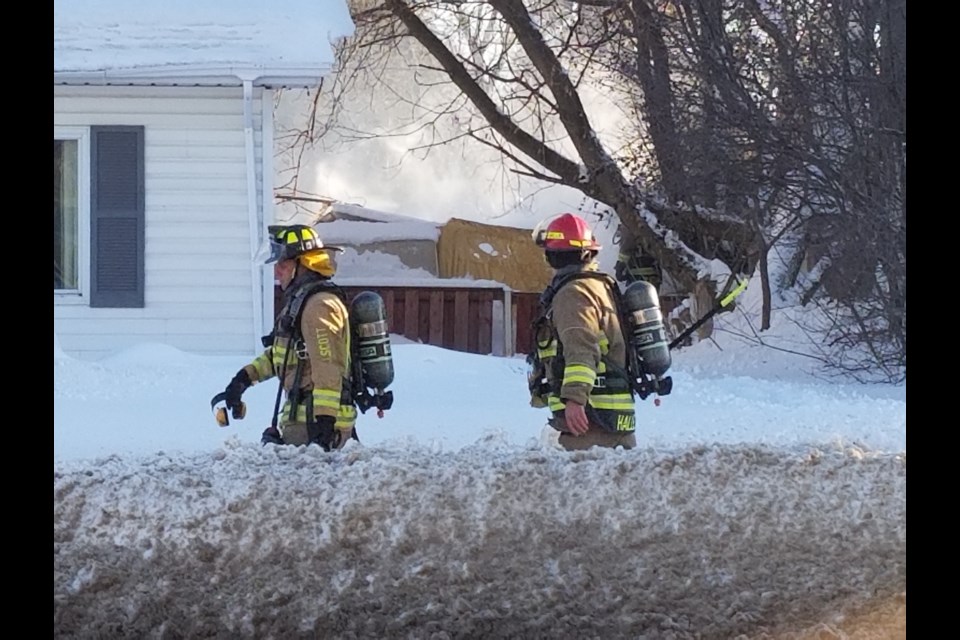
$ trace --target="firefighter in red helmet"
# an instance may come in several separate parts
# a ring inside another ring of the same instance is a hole
[[[552,415],[548,423],[560,432],[559,443],[567,450],[585,449],[595,446],[632,448],[636,446],[634,397],[627,371],[627,349],[613,292],[616,283],[610,276],[599,271],[596,258],[601,247],[584,218],[565,212],[538,226],[534,233],[535,242],[544,250],[546,260],[554,270],[554,277],[540,298],[540,315],[534,325],[535,347],[528,358],[531,405],[550,408]]]

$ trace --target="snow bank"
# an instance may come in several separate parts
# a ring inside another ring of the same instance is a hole
[[[802,629],[835,628],[848,610],[879,602],[905,610],[906,558],[906,454],[866,454],[854,448],[834,451],[725,446],[697,447],[670,452],[596,450],[572,453],[532,447],[522,451],[491,440],[444,456],[417,447],[385,449],[354,445],[330,455],[316,449],[235,444],[217,452],[178,458],[163,454],[138,459],[109,457],[96,464],[58,463],[54,473],[55,637],[437,637],[560,637],[737,638]]]

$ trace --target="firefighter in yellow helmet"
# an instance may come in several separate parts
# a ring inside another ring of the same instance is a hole
[[[618,286],[612,277],[599,271],[596,259],[600,246],[584,219],[566,212],[534,232],[535,241],[544,250],[546,259],[556,274],[541,297],[541,313],[534,328],[536,344],[529,358],[531,402],[532,406],[549,407],[552,414],[549,424],[560,432],[559,444],[567,450],[587,449],[594,446],[631,448],[636,447],[634,398],[627,370],[627,349],[612,288]]]
[[[324,246],[315,229],[305,225],[269,226],[271,253],[266,263],[274,263],[274,274],[283,293],[283,304],[272,333],[264,338],[265,351],[240,370],[226,388],[224,395],[227,408],[236,416],[243,413],[242,393],[252,385],[276,377],[282,380],[276,401],[279,406],[282,391],[283,404],[270,427],[263,432],[262,444],[318,445],[327,450],[341,448],[354,434],[357,411],[351,392],[351,333],[345,293],[330,280],[336,271],[331,252],[340,248]]]

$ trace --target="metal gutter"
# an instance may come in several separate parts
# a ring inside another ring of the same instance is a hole
[[[190,86],[241,86],[244,81],[251,81],[255,87],[316,87],[330,71],[330,65],[300,65],[254,66],[168,65],[120,69],[94,70],[54,70],[54,84],[77,85],[148,85],[171,86],[183,85]]]

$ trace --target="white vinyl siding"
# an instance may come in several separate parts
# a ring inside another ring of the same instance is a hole
[[[98,125],[135,125],[145,127],[145,306],[141,308],[91,308],[86,305],[54,305],[55,330],[65,351],[77,357],[94,359],[136,344],[153,341],[191,352],[207,354],[247,354],[255,344],[250,229],[247,190],[242,88],[180,87],[98,87],[54,86],[54,127],[88,127]],[[253,107],[259,208],[264,201],[261,188],[261,90],[255,89]]]

